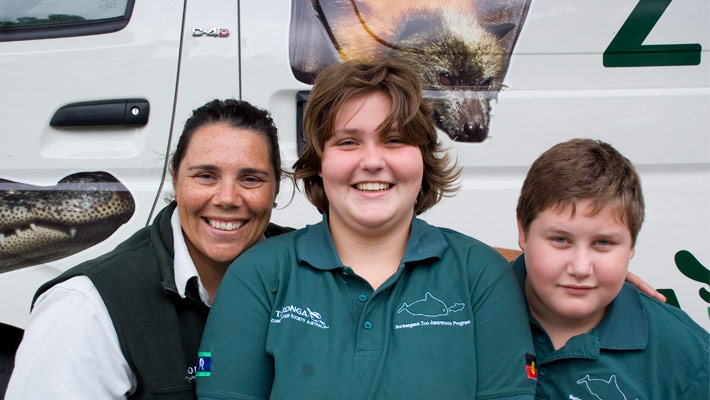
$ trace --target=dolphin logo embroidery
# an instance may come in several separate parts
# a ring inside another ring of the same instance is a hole
[[[445,316],[453,312],[457,312],[463,309],[465,305],[464,303],[456,303],[449,307],[442,301],[435,297],[430,292],[426,292],[425,297],[410,304],[403,302],[403,304],[397,312],[398,313],[405,311],[412,315],[417,316],[434,317]]]
[[[615,375],[611,375],[608,381],[603,379],[593,379],[588,375],[577,381],[577,384],[582,384],[586,385],[588,391],[598,400],[625,400],[627,399],[625,395],[620,389]]]

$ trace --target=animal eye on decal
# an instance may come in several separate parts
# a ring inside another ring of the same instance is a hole
[[[485,80],[479,85],[480,90],[481,89],[490,90],[492,87],[493,82],[492,78],[489,78]]]
[[[453,86],[454,84],[454,79],[452,75],[448,72],[444,71],[440,71],[438,74],[438,82],[443,86]]]

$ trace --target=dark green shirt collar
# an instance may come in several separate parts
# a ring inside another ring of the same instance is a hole
[[[636,288],[625,282],[620,292],[610,305],[601,322],[590,333],[573,338],[559,351],[564,352],[567,347],[580,339],[588,345],[606,350],[642,350],[647,347],[649,334],[648,329],[648,324],[645,312],[641,304],[640,294]],[[524,295],[526,272],[524,255],[522,255],[512,263],[512,267],[521,289]],[[528,313],[531,324],[541,329],[539,324],[530,313],[528,307]],[[597,346],[594,342],[598,342]]]
[[[601,348],[611,350],[641,350],[645,349],[648,343],[649,334],[648,329],[648,324],[645,312],[641,304],[640,294],[634,286],[628,283],[624,283],[622,289],[615,299],[611,303],[603,319],[598,326]]]
[[[299,263],[306,263],[317,269],[330,270],[344,267],[335,248],[328,226],[328,215],[323,213],[323,219],[320,223],[306,226],[304,233],[296,240],[296,256]],[[402,262],[406,264],[427,259],[440,259],[448,245],[440,231],[423,220],[414,217],[412,221],[411,230]]]

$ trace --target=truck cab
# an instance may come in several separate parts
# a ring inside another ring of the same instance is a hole
[[[445,2],[391,1],[385,8],[373,1],[277,0],[150,1],[118,0],[5,0],[0,7],[0,216],[0,336],[16,338],[2,352],[8,366],[29,315],[33,294],[41,284],[73,266],[107,252],[150,222],[171,196],[171,180],[167,163],[190,111],[214,98],[239,98],[270,110],[278,127],[285,169],[296,161],[302,139],[300,120],[314,76],[328,64],[354,58],[396,57],[411,64],[422,78],[425,97],[432,101],[440,139],[462,168],[460,192],[421,216],[430,223],[455,229],[497,247],[517,248],[515,204],[528,167],[537,156],[556,143],[580,136],[608,141],[635,164],[641,176],[646,200],[646,222],[639,236],[630,270],[660,290],[704,328],[710,330],[710,66],[710,3],[699,0],[604,0],[575,3],[479,0]],[[297,228],[319,221],[319,213],[295,187],[283,181],[272,222]]]

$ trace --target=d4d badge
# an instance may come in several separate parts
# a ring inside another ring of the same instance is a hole
[[[192,37],[199,37],[205,35],[205,36],[220,37],[228,37],[230,33],[229,34],[229,29],[225,28],[213,28],[206,30],[199,28],[192,28]]]

